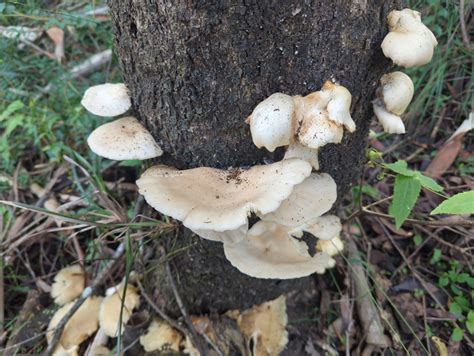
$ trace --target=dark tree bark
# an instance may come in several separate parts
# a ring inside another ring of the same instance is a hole
[[[386,16],[390,10],[401,7],[401,0],[377,1],[351,0],[325,1],[319,0],[245,1],[229,0],[215,1],[115,0],[110,2],[115,31],[117,52],[121,62],[126,83],[131,92],[133,107],[141,121],[148,127],[165,152],[159,161],[183,169],[200,166],[223,167],[262,164],[265,158],[278,160],[282,152],[270,153],[253,145],[248,127],[243,121],[258,103],[275,92],[304,95],[320,89],[325,80],[334,78],[352,92],[352,114],[358,129],[352,134],[345,132],[342,144],[325,146],[320,152],[321,171],[330,173],[338,185],[340,199],[360,177],[372,111],[371,103],[379,78],[390,68],[390,61],[384,58],[379,45],[387,31]],[[178,239],[166,238],[167,246],[192,246],[173,258],[178,284],[185,302],[193,312],[206,312],[212,309],[220,311],[232,308],[243,308],[305,285],[308,279],[288,281],[260,280],[245,276],[232,267],[224,257],[221,244],[192,238],[190,232],[184,232]],[[160,268],[156,274],[156,300],[170,310],[175,310]]]

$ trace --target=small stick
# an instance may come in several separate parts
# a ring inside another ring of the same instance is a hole
[[[170,267],[169,262],[165,260],[165,268],[167,276],[169,282],[177,303],[183,317],[190,331],[192,341],[194,345],[198,350],[201,356],[207,354],[204,349],[201,343],[198,335],[195,329],[191,319],[181,298],[176,287],[171,271]],[[164,249],[163,250],[163,256],[166,256]]]
[[[351,237],[347,239],[347,245],[349,254],[350,268],[350,272],[354,282],[357,308],[362,325],[366,335],[366,339],[368,344],[386,347],[387,343],[385,337],[382,324],[378,312],[374,306],[370,297],[369,298],[371,292],[364,270],[360,262],[361,258],[356,245]]]

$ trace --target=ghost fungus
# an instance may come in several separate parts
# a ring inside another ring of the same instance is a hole
[[[395,64],[407,68],[424,65],[432,60],[434,49],[437,45],[437,40],[431,31],[422,23],[420,13],[409,9],[404,9],[400,11],[394,10],[389,13],[387,20],[390,32],[386,36],[383,41],[381,46],[383,52],[386,57],[392,59]]]
[[[234,230],[246,225],[248,216],[252,212],[264,214],[274,211],[279,207],[282,201],[290,195],[295,185],[300,183],[311,173],[311,167],[309,163],[296,159],[290,159],[267,165],[255,166],[247,170],[240,169],[222,170],[204,167],[180,171],[170,167],[162,166],[156,166],[149,169],[144,173],[137,182],[140,192],[151,206],[160,212],[171,217],[182,221],[184,225],[194,231],[205,230],[221,231]]]
[[[88,111],[95,115],[107,117],[112,117],[120,115],[129,110],[131,106],[131,101],[125,84],[121,83],[114,84],[110,83],[106,83],[104,84],[98,85],[88,88],[84,94],[81,103]]]
[[[146,128],[133,117],[124,117],[100,126],[93,131],[88,138],[87,142],[92,151],[98,155],[113,160],[143,160],[157,157],[162,155],[162,151]]]

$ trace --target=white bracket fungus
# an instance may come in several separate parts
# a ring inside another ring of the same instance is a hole
[[[293,235],[302,235],[300,230],[284,226],[277,223],[266,221],[258,221],[248,232],[246,238],[239,242],[234,244],[230,244],[224,243],[224,249],[225,255],[232,265],[244,273],[252,277],[263,278],[289,279],[303,277],[316,272],[322,274],[326,269],[334,266],[335,262],[328,254],[320,252],[312,256],[308,253],[308,249],[306,243],[295,239]]]
[[[300,226],[317,217],[319,217],[328,211],[337,199],[337,187],[335,182],[329,174],[325,173],[318,174],[313,173],[301,183],[295,186],[289,197],[281,203],[279,207],[274,211],[261,216],[262,220],[275,222],[286,226],[293,227]]]
[[[280,93],[275,93],[257,105],[251,115],[247,118],[246,122],[250,125],[251,134],[254,143],[258,148],[265,147],[268,151],[272,152],[278,147],[289,145],[292,142],[297,123],[295,117],[295,104],[292,97],[288,95]]]
[[[342,141],[344,127],[350,132],[355,132],[356,126],[350,115],[351,93],[344,87],[326,80],[321,90],[310,94],[304,97],[298,96],[291,96],[280,93],[275,93],[257,105],[251,115],[245,121],[250,124],[250,130],[254,144],[259,148],[264,147],[272,153],[277,147],[289,146],[285,158],[299,158],[307,160],[317,170],[319,166],[317,155],[317,149],[329,143],[338,143]]]
[[[321,240],[323,239],[318,240],[316,247],[316,250],[325,253],[330,256],[334,256],[341,252],[343,250],[344,246],[343,242],[339,236],[336,236],[331,239],[327,240]]]
[[[89,112],[96,115],[106,117],[112,117],[120,115],[129,110],[131,106],[131,101],[125,84],[121,83],[114,84],[109,83],[89,87],[84,94],[81,103]]]
[[[92,151],[98,155],[113,160],[142,160],[161,156],[163,152],[147,129],[133,117],[125,117],[102,125],[93,131],[88,138],[87,142]]]
[[[380,79],[380,85],[377,91],[377,94],[379,98],[373,101],[373,109],[376,116],[386,132],[391,133],[400,134],[405,133],[405,127],[400,116],[406,109],[412,100],[414,92],[414,86],[412,81],[409,76],[401,72],[398,71],[386,74]]]
[[[290,144],[285,152],[284,159],[296,158],[304,160],[311,164],[314,170],[319,170],[318,149],[312,149],[308,147],[304,146],[298,142],[293,142],[295,143]]]
[[[386,57],[392,59],[395,64],[407,68],[424,65],[430,62],[433,55],[434,49],[437,45],[437,40],[431,31],[422,23],[420,13],[409,9],[404,9],[400,11],[394,10],[388,14],[387,20],[390,32],[386,36],[383,41],[381,46],[383,52]]]
[[[180,171],[166,166],[156,166],[149,169],[143,174],[137,182],[140,193],[150,205],[160,212],[171,217],[182,221],[185,226],[193,230],[211,230],[218,231],[235,230],[246,225],[249,214],[253,212],[261,214],[266,214],[277,209],[282,201],[290,195],[295,185],[300,183],[311,174],[311,167],[309,163],[296,159],[290,159],[267,165],[255,166],[247,170],[237,169],[225,170],[203,167]]]

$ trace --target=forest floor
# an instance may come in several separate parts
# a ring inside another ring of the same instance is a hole
[[[0,354],[36,354],[46,349],[46,329],[57,306],[49,295],[55,275],[63,268],[77,263],[87,269],[89,282],[99,285],[96,290],[100,294],[129,276],[131,270],[153,268],[149,257],[153,240],[163,232],[175,229],[175,223],[144,217],[134,181],[143,169],[140,161],[113,162],[94,155],[87,147],[86,136],[103,121],[89,113],[79,104],[85,89],[95,84],[121,81],[120,68],[112,52],[113,42],[110,19],[101,0],[92,6],[86,2],[50,1],[45,8],[39,0],[0,3],[0,164]],[[474,351],[474,224],[467,216],[429,214],[447,196],[474,189],[474,149],[472,132],[449,139],[473,109],[472,46],[469,41],[473,18],[467,6],[462,20],[457,2],[423,0],[411,5],[423,13],[423,20],[440,41],[431,64],[407,72],[415,83],[415,97],[405,118],[407,135],[387,135],[374,120],[370,136],[365,172],[360,182],[345,199],[340,215],[344,220],[345,251],[336,258],[338,265],[322,276],[314,276],[314,289],[303,316],[294,317],[290,304],[288,327],[290,342],[297,325],[306,324],[311,339],[305,347],[306,354],[370,354],[374,350],[367,341],[372,337],[357,309],[359,298],[368,298],[369,307],[361,312],[379,314],[385,337],[382,354],[407,354],[472,355]],[[444,189],[439,194],[423,189],[408,219],[398,228],[389,211],[394,191],[396,174],[384,165],[405,160],[409,168],[433,177]],[[137,338],[156,306],[143,300],[121,338],[110,338],[105,344],[110,350],[139,348]],[[357,294],[358,283],[353,276],[361,266],[371,291],[370,297]],[[24,26],[24,37],[9,36],[9,26]],[[81,345],[81,354],[94,342],[99,342],[97,335]],[[357,263],[353,253],[360,253],[362,263]]]

